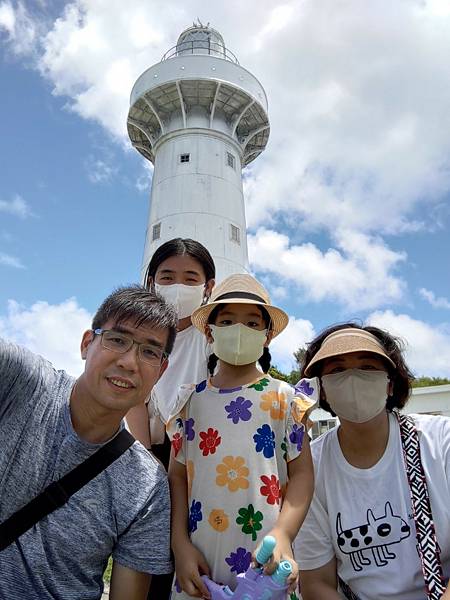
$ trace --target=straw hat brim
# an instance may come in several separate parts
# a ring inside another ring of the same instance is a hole
[[[390,357],[389,357],[380,344],[366,336],[362,336],[358,333],[353,334],[349,332],[344,335],[336,335],[343,331],[339,330],[334,334],[330,334],[337,336],[329,340],[325,339],[321,347],[306,367],[304,371],[306,376],[311,376],[311,366],[325,359],[355,352],[367,352],[379,355],[389,362],[394,368],[398,368]],[[362,330],[355,330],[358,332]]]
[[[263,307],[267,312],[272,320],[271,329],[273,332],[273,337],[275,337],[281,333],[287,326],[289,321],[289,316],[280,308],[262,302],[241,298],[227,298],[227,299],[211,302],[202,306],[195,310],[191,317],[192,324],[203,333],[205,333],[205,328],[208,323],[208,319],[210,314],[216,306],[228,304],[249,304]]]

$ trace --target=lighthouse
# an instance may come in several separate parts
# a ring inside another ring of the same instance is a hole
[[[174,237],[193,238],[207,247],[215,260],[218,281],[233,273],[247,272],[248,257],[242,175],[242,169],[255,159],[264,149],[267,143],[270,129],[266,94],[261,84],[252,73],[240,65],[236,57],[226,46],[220,33],[209,26],[198,23],[182,32],[176,45],[165,54],[160,62],[152,66],[138,78],[132,90],[127,125],[131,143],[142,155],[154,164],[149,213],[141,275],[143,280],[149,260],[158,246]]]

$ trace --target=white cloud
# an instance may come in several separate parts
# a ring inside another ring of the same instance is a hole
[[[135,183],[135,186],[138,191],[142,193],[145,192],[150,192],[150,185],[152,180],[153,172],[153,164],[147,161],[142,161],[142,173],[138,177]]]
[[[338,11],[334,0],[251,1],[233,6],[222,3],[205,4],[199,0],[169,3],[158,0],[73,0],[38,40],[43,49],[39,59],[39,69],[53,87],[53,93],[68,98],[68,106],[83,118],[95,120],[123,143],[127,138],[125,125],[131,87],[137,77],[175,43],[178,35],[197,16],[221,30],[227,46],[237,54],[240,62],[261,80],[269,97],[271,136],[267,150],[246,171],[247,216],[250,228],[276,229],[284,220],[296,227],[295,238],[287,241],[283,256],[287,259],[308,258],[324,272],[316,272],[314,289],[307,294],[314,301],[330,298],[351,306],[373,307],[401,299],[406,286],[396,271],[406,256],[389,248],[387,236],[436,227],[435,210],[443,204],[450,188],[450,123],[447,116],[450,99],[450,87],[441,84],[448,80],[448,59],[450,52],[450,15],[445,0],[393,3],[389,0],[362,3],[357,0],[340,3]],[[20,2],[12,13],[12,2],[3,2],[3,29],[16,38],[18,16],[27,17]],[[320,233],[329,248],[297,243],[312,233]],[[291,278],[294,267],[283,266]],[[304,290],[306,279],[296,273]],[[34,20],[35,32],[43,24]],[[303,270],[312,270],[303,262]]]
[[[24,269],[25,267],[19,258],[10,255],[2,252],[0,252],[0,266],[5,266],[20,269]]]
[[[301,300],[317,301],[327,300],[336,301],[352,309],[374,308],[385,303],[401,301],[404,288],[403,281],[391,273],[398,263],[404,260],[404,255],[390,250],[380,240],[350,231],[341,233],[337,238],[338,250],[331,248],[323,252],[310,242],[299,245],[289,245],[289,237],[274,231],[260,228],[255,235],[248,236],[250,262],[254,270],[265,273],[269,272],[287,280],[301,290]]]
[[[432,307],[439,309],[441,308],[446,309],[450,309],[450,301],[443,297],[436,297],[433,292],[424,288],[419,289],[419,293],[425,300],[429,302]]]
[[[6,316],[0,316],[0,336],[25,346],[32,351],[41,355],[52,363],[56,368],[65,370],[76,377],[83,371],[83,363],[80,357],[79,347],[82,333],[91,327],[91,315],[83,308],[78,305],[75,297],[56,305],[51,305],[43,301],[37,302],[28,308],[11,299],[8,303]]]
[[[4,212],[21,218],[26,218],[32,215],[31,209],[28,204],[20,195],[16,195],[12,200],[8,201],[0,199],[0,212]]]
[[[117,171],[117,169],[106,161],[99,159],[94,159],[91,155],[87,160],[85,164],[86,169],[88,172],[88,177],[91,182],[95,184],[109,182]]]
[[[33,51],[38,33],[38,24],[29,14],[23,2],[19,1],[14,5],[8,0],[0,3],[0,33],[2,29],[7,35],[8,45],[15,54],[20,55],[31,53]]]
[[[2,28],[11,35],[14,33],[15,23],[15,14],[12,6],[10,2],[2,2],[0,5],[0,27]]]
[[[423,321],[414,319],[405,314],[397,314],[390,310],[382,312],[378,310],[367,317],[367,323],[382,328],[403,339],[406,343],[406,358],[408,364],[416,376],[450,377],[450,323],[445,323],[438,326],[433,326]]]
[[[289,324],[283,332],[272,341],[269,348],[272,356],[272,364],[278,367],[282,372],[289,373],[293,369],[297,368],[293,353],[301,347],[305,347],[306,343],[311,341],[315,336],[314,328],[310,321],[304,319],[300,319],[290,316]]]

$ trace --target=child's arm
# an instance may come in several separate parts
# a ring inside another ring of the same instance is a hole
[[[146,404],[139,404],[129,410],[126,416],[126,421],[131,433],[145,448],[149,449],[151,445],[148,410]]]
[[[308,437],[305,433],[301,452],[299,456],[288,463],[288,474],[289,478],[283,505],[273,529],[268,533],[276,538],[277,543],[270,563],[266,563],[268,573],[273,572],[281,559],[290,559],[293,569],[292,573],[289,579],[290,591],[294,591],[298,577],[298,567],[293,557],[292,544],[306,516],[312,498],[314,487],[314,481],[313,466]]]
[[[176,575],[179,585],[189,596],[211,598],[208,590],[200,577],[200,573],[209,575],[209,568],[203,555],[190,541],[187,529],[188,517],[187,478],[185,465],[181,464],[171,456],[168,473],[171,493],[171,504],[172,510],[171,525],[172,550],[174,555]]]

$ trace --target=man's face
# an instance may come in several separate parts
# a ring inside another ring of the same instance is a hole
[[[90,330],[83,335],[81,346],[81,357],[86,360],[85,369],[82,376],[84,392],[91,395],[91,399],[104,409],[125,411],[144,402],[148,397],[153,386],[167,367],[167,359],[163,359],[162,364],[154,366],[145,362],[140,359],[136,343],[125,353],[114,352],[102,346],[100,335],[96,335]],[[156,329],[150,325],[137,327],[130,321],[121,322],[120,326],[111,320],[103,325],[102,330],[115,329],[126,334],[137,342],[155,345],[165,349],[168,335],[167,329]]]

